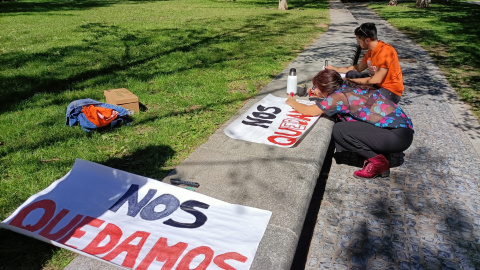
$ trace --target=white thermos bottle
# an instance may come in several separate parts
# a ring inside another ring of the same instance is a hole
[[[294,95],[297,94],[297,77],[296,70],[295,68],[291,68],[287,79],[287,94],[293,93]]]

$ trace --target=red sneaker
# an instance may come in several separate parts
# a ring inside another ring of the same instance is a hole
[[[354,172],[354,177],[364,179],[368,179],[378,177],[378,176],[383,177],[388,177],[390,173],[390,165],[387,159],[382,155],[380,154],[372,158],[365,160],[364,165],[362,169]]]

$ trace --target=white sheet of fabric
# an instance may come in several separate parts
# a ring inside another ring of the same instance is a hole
[[[295,146],[300,139],[314,124],[318,120],[319,116],[304,116],[297,112],[291,107],[285,103],[286,99],[274,96],[269,94],[250,108],[248,111],[235,120],[224,129],[224,133],[231,138],[252,142],[278,146],[281,147],[290,147]],[[300,102],[311,105],[314,101],[297,100]]]
[[[249,269],[271,216],[271,212],[246,206],[231,204],[194,192],[149,178],[140,176],[84,160],[77,159],[71,171],[42,191],[32,196],[0,224],[4,228],[18,232],[75,252],[128,268],[143,269],[161,269],[164,264],[171,264],[172,268],[192,269],[201,265],[206,267],[201,269],[227,269],[226,264],[236,269]]]

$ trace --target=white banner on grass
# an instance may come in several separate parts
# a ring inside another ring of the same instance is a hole
[[[32,196],[0,225],[3,227],[76,252],[128,268],[139,269],[249,269],[271,216],[271,212],[254,208],[231,204],[191,191],[155,180],[104,166],[83,160],[77,159],[71,171],[44,190]]]
[[[293,147],[299,140],[312,126],[318,120],[319,116],[304,116],[285,103],[286,99],[274,96],[269,94],[253,106],[245,113],[240,117],[234,121],[224,129],[225,134],[231,138],[243,140],[251,142],[274,145],[281,147]],[[296,100],[299,102],[309,105],[316,104],[312,101]]]

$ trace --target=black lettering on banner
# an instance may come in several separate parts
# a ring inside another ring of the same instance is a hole
[[[265,107],[261,105],[259,105],[258,107],[257,105],[257,110],[263,112],[267,111],[267,110],[271,109],[275,110],[271,113],[274,114],[279,114],[281,111],[281,109],[276,107]]]
[[[243,120],[242,123],[246,125],[256,126],[264,128],[268,128],[268,127],[273,121],[269,119],[275,119],[277,114],[281,113],[281,109],[276,107],[267,107],[260,105],[259,104],[256,108],[258,112],[254,112],[252,113],[253,117],[249,116],[245,117],[250,121]],[[269,110],[274,110],[270,112]]]
[[[180,205],[179,200],[173,195],[169,194],[164,194],[151,201],[144,207],[140,213],[141,218],[145,220],[157,220],[168,216],[177,210]],[[155,210],[158,205],[163,205],[166,207],[162,211],[158,212]]]
[[[248,122],[244,120],[243,119],[242,123],[247,125],[256,126],[264,128],[268,128],[268,125],[264,125],[266,124],[270,124],[274,121],[266,120],[264,120],[253,118],[249,116],[247,116],[247,119],[251,120],[253,122]]]
[[[129,189],[113,206],[108,209],[112,211],[116,212],[124,203],[128,201],[128,210],[127,215],[134,217],[138,214],[143,207],[153,198],[157,191],[152,189],[150,189],[145,197],[138,203],[138,195],[139,185],[132,184]]]
[[[190,201],[186,201],[181,204],[180,209],[181,209],[186,212],[193,215],[196,219],[194,223],[183,223],[175,221],[171,219],[168,220],[164,222],[164,224],[180,228],[197,228],[203,225],[204,225],[207,220],[207,216],[206,216],[201,212],[193,208],[197,207],[205,209],[209,209],[209,205],[204,203],[193,200],[188,200]]]
[[[128,208],[127,215],[134,217],[140,213],[140,217],[145,220],[149,220],[151,221],[161,219],[169,216],[175,212],[179,208],[195,217],[195,221],[192,223],[184,223],[175,221],[171,218],[162,223],[169,226],[181,228],[197,228],[203,226],[207,220],[207,216],[193,207],[208,209],[210,205],[194,200],[189,200],[182,203],[172,194],[163,194],[152,200],[157,191],[154,189],[150,189],[142,200],[139,203],[138,198],[139,185],[132,184],[128,190],[114,205],[108,209],[114,212],[117,212],[119,208],[127,202]],[[157,212],[155,208],[159,205],[164,205],[162,211]]]
[[[277,117],[273,114],[269,113],[257,112],[253,112],[252,115],[257,118],[266,119],[274,119]]]

